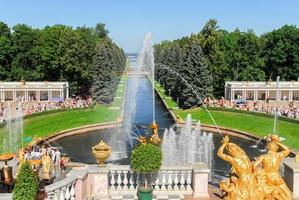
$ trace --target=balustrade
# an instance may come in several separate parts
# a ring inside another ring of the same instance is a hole
[[[67,178],[45,187],[47,194],[47,200],[73,200],[88,197],[96,197],[109,198],[110,195],[117,195],[136,194],[136,191],[139,185],[143,182],[144,178],[142,174],[132,171],[129,165],[108,165],[103,168],[93,165],[86,165],[86,167],[72,170],[68,175]],[[196,170],[198,166],[204,168],[203,164],[202,165],[185,166],[161,167],[160,171],[149,174],[150,181],[156,195],[180,194],[180,195],[197,193],[199,194],[203,193],[196,187],[196,181],[201,180],[201,174],[205,173],[207,178],[208,174],[208,171]],[[205,187],[203,184],[199,187]]]
[[[155,173],[151,173],[149,177],[150,177],[154,191],[159,192],[167,192],[171,193],[176,192],[191,194],[192,192],[192,166],[185,166],[179,167],[162,167],[160,171]],[[130,191],[136,192],[137,187],[143,180],[143,176],[139,173],[132,171],[128,165],[111,165],[109,168],[109,188],[111,192],[117,191],[118,194],[122,192],[126,193],[130,193]]]

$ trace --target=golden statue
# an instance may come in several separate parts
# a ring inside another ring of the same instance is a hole
[[[19,161],[21,164],[24,160],[24,150],[25,149],[21,148],[18,150]]]
[[[297,161],[295,162],[299,162],[299,152],[297,152],[295,160]]]
[[[150,142],[153,144],[159,145],[161,143],[161,139],[159,138],[158,131],[158,126],[155,122],[154,120],[153,122],[150,127],[151,127],[152,131],[152,135],[150,139]]]
[[[100,166],[104,166],[104,163],[107,158],[111,155],[112,149],[109,145],[108,145],[102,140],[101,139],[100,143],[99,143],[93,147],[92,148],[92,152],[94,156],[95,157],[97,162]]]
[[[284,157],[287,157],[290,152],[288,148],[279,142],[279,137],[275,135],[269,135],[268,151],[267,154],[262,155],[252,164],[245,152],[237,145],[229,142],[229,137],[225,136],[223,139],[222,144],[218,150],[217,155],[224,160],[231,163],[234,174],[230,176],[229,180],[220,182],[220,188],[224,193],[224,199],[227,200],[292,200],[292,194],[279,173],[279,168]],[[227,154],[223,152],[227,149]],[[281,147],[282,151],[278,152]]]
[[[268,150],[267,154],[262,155],[258,157],[253,166],[256,173],[257,173],[259,182],[257,183],[265,183],[260,185],[265,194],[269,199],[286,200],[292,200],[292,194],[288,187],[281,176],[279,171],[281,163],[282,163],[283,159],[289,155],[290,151],[286,146],[280,143],[278,135],[271,135],[268,140],[267,148]],[[258,169],[258,167],[260,164],[262,168]],[[280,152],[279,149],[283,149]]]
[[[50,156],[47,154],[42,157],[43,173],[43,179],[47,179],[49,180],[51,179],[50,175],[51,169],[52,160]]]
[[[235,175],[236,173],[237,179],[234,183],[229,182],[226,185],[234,184],[234,189],[232,191],[227,189],[229,187],[225,187],[224,190],[227,194],[226,199],[229,200],[254,200],[259,199],[256,190],[256,186],[255,177],[252,171],[252,165],[248,157],[244,151],[237,145],[229,142],[229,137],[225,136],[222,142],[222,144],[218,150],[217,155],[224,160],[228,162],[232,165]],[[227,149],[227,154],[224,153],[225,149]]]
[[[141,144],[143,145],[147,144],[147,138],[143,136],[140,136],[138,139]]]
[[[28,144],[29,148],[30,147],[34,146],[40,143],[43,139],[40,137],[33,137],[32,141],[29,143]]]

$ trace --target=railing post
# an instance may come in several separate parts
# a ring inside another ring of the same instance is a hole
[[[109,198],[109,166],[101,167],[100,167],[96,165],[89,165],[88,168],[88,177],[89,181],[88,182],[89,184],[87,188],[91,191],[86,191],[90,194],[88,196],[99,198]]]
[[[299,198],[299,162],[291,161],[285,161],[284,164],[284,177],[285,181],[289,188],[293,193],[293,198],[295,199]]]
[[[72,188],[72,189],[76,190],[74,191],[75,195],[75,199],[78,200],[84,199],[87,195],[88,197],[87,190],[87,180],[88,176],[86,172],[84,174],[83,172],[80,176],[79,175],[77,180],[74,187],[74,182]],[[71,192],[73,192],[72,190]]]
[[[209,198],[208,188],[208,184],[209,176],[210,171],[206,164],[202,163],[194,163],[193,165],[192,163],[193,173],[193,178],[192,176],[193,182],[192,180],[193,186],[193,197],[198,198]]]

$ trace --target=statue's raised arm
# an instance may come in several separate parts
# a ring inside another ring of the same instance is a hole
[[[222,159],[226,161],[231,163],[233,160],[233,158],[229,155],[224,153],[224,151],[227,146],[229,142],[229,137],[227,135],[223,138],[222,143],[222,145],[220,147],[217,152],[217,155]]]
[[[271,135],[271,141],[277,144],[281,150],[278,154],[281,158],[283,158],[287,157],[290,153],[290,149],[288,147],[281,143],[279,137],[276,135]]]

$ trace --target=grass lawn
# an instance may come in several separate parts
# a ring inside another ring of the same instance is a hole
[[[107,106],[97,104],[93,108],[68,110],[66,111],[41,115],[25,119],[24,122],[24,137],[32,136],[45,137],[64,130],[78,127],[86,125],[116,121],[120,115],[122,111],[122,105],[125,94],[125,90],[127,83],[127,77],[123,76],[119,84],[116,96],[119,98],[115,98],[113,103],[111,105]],[[5,128],[0,128],[0,140],[4,138],[4,134],[7,134]],[[112,108],[117,107],[118,109]]]
[[[247,132],[254,135],[262,137],[269,134],[269,133],[273,133],[273,128],[274,120],[271,118],[253,115],[249,113],[248,114],[211,110],[210,112],[213,117],[218,125],[221,126]],[[283,121],[278,120],[276,126],[276,133],[280,136],[287,139],[283,142],[288,146],[297,150],[299,150],[299,124]],[[174,109],[173,112],[178,115],[184,119],[189,113],[191,114],[193,119],[200,120],[202,124],[214,125],[212,120],[205,109],[199,108],[194,108],[196,109],[180,110]],[[177,106],[176,102],[170,98],[168,98],[163,89],[161,85],[157,83],[156,86],[157,90],[162,97],[168,105],[169,108],[173,108]]]
[[[100,123],[116,121],[116,120],[120,113],[120,110],[110,110],[108,106],[97,105],[92,109],[72,110],[63,112],[46,115],[43,115],[27,119],[24,122],[24,136],[26,137],[31,136],[35,136],[44,137],[63,130],[78,127],[85,125]]]
[[[157,82],[155,82],[155,87],[157,92],[158,90],[158,92],[162,98],[167,104],[168,108],[172,109],[176,109],[178,108],[178,104],[173,99],[167,95],[165,90],[163,88],[161,84]]]
[[[273,123],[274,123],[273,119],[249,114],[235,113],[231,112],[217,111],[211,110],[210,112],[213,117],[218,125],[221,126],[235,129],[250,133],[262,137],[270,133],[273,133]],[[286,138],[284,143],[293,148],[299,150],[299,124],[288,122],[278,120],[276,127],[276,133],[280,136]],[[202,124],[214,125],[210,117],[205,109],[199,108],[194,109],[185,110],[177,111],[173,111],[178,115],[179,115],[184,119],[189,112],[191,114],[193,119],[200,120]]]

